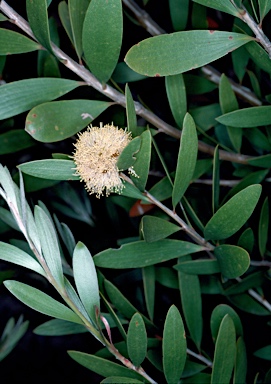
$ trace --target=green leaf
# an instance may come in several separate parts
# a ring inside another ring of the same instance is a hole
[[[169,288],[175,289],[179,289],[179,284],[177,274],[172,268],[166,267],[155,267],[155,273],[156,281],[160,283],[162,285]]]
[[[220,268],[219,264],[217,260],[205,260],[197,259],[199,260],[187,261],[181,262],[175,265],[174,268],[175,269],[184,273],[187,274],[207,275],[212,274],[218,273],[220,272]]]
[[[26,0],[26,7],[28,19],[31,28],[34,34],[37,39],[48,51],[52,52],[50,37],[48,18],[47,7],[47,0],[38,0],[34,1],[30,0]]]
[[[205,132],[216,125],[217,123],[215,119],[220,113],[221,115],[221,109],[219,104],[218,103],[214,103],[206,106],[202,106],[190,109],[189,112],[193,118],[197,127],[198,127]]]
[[[58,6],[58,11],[59,17],[64,28],[69,38],[74,45],[73,38],[73,36],[70,18],[69,12],[68,5],[65,0],[62,1],[61,0]]]
[[[120,291],[120,290],[109,281],[105,279],[104,282],[104,286],[107,294],[114,307],[116,307],[118,311],[120,311],[126,318],[131,319],[134,314],[138,312],[138,311],[129,301]],[[152,326],[153,325],[145,316],[141,315],[148,326]]]
[[[271,5],[270,1],[266,0],[258,0],[260,15],[261,23],[262,21],[267,14],[271,9]]]
[[[135,156],[136,156],[136,160],[133,166],[133,168],[135,172],[138,177],[132,176],[131,174],[131,179],[132,179],[135,185],[140,191],[144,191],[148,178],[149,169],[150,165],[151,153],[151,142],[152,144],[151,134],[149,130],[145,130],[140,136],[141,140],[141,145],[139,150]]]
[[[194,172],[197,158],[198,146],[198,140],[196,128],[193,118],[187,113],[184,119],[183,126],[182,134],[180,142],[179,152],[178,156],[176,172],[173,189],[172,198],[172,202],[174,209],[178,203],[181,199],[189,185],[192,179]]]
[[[259,156],[257,157],[248,159],[248,164],[259,167],[270,168],[271,166],[271,155],[269,154],[267,155]]]
[[[217,88],[217,85],[211,82],[211,81],[204,77],[196,75],[187,74],[183,74],[183,76],[185,84],[186,91],[188,95],[204,94],[205,93],[210,92]]]
[[[188,242],[168,239],[164,239],[152,243],[148,243],[144,241],[131,242],[123,245],[118,249],[114,249],[110,248],[95,255],[94,258],[94,262],[97,267],[111,268],[115,269],[138,268],[156,264],[192,253],[202,251],[204,248],[198,245]]]
[[[248,291],[249,289],[259,287],[259,288],[263,285],[264,281],[264,278],[263,271],[259,271],[257,272],[251,273],[246,276],[240,281],[236,283],[230,285],[229,287],[225,288],[223,293],[227,296],[232,295],[243,293]]]
[[[166,77],[165,80],[167,96],[172,114],[176,123],[178,127],[182,128],[185,115],[187,111],[186,89],[185,86],[184,79],[182,74],[175,75]]]
[[[267,125],[271,124],[271,106],[259,106],[253,107],[245,108],[231,112],[225,114],[216,118],[216,120],[225,125],[228,125],[239,128],[245,127],[247,128]]]
[[[133,136],[137,135],[136,134],[137,123],[137,119],[135,109],[134,101],[130,90],[128,85],[127,83],[125,87],[126,103],[126,109],[127,123],[128,131],[132,133]]]
[[[117,376],[123,376],[127,378],[138,379],[140,380],[142,376],[135,372],[123,366],[102,358],[98,357],[94,355],[90,355],[82,352],[74,351],[68,351],[69,356],[77,362],[88,369],[104,377]]]
[[[61,303],[57,301],[48,295],[37,289],[20,282],[8,280],[3,283],[9,291],[18,299],[31,308],[39,312],[49,316],[64,320],[69,321],[80,324],[82,324],[82,322],[78,316],[70,309]]]
[[[269,208],[268,197],[266,197],[262,206],[259,223],[258,232],[258,237],[259,249],[261,257],[263,258],[266,250],[266,246],[268,239],[269,216]]]
[[[271,361],[271,345],[269,345],[259,349],[253,353],[253,355],[262,359],[268,360]]]
[[[14,129],[7,132],[0,134],[0,155],[8,154],[16,152],[30,147],[35,145],[35,142],[27,133],[20,129]]]
[[[186,357],[186,340],[184,327],[182,319],[180,314],[176,306],[172,305],[169,310],[167,314],[164,326],[162,345],[163,353],[163,366],[164,372],[166,379],[169,384],[178,382],[182,374],[185,365]]]
[[[44,160],[36,160],[18,165],[18,167],[22,172],[32,176],[50,180],[79,180],[79,177],[74,175],[75,171],[75,163],[71,160],[46,159]]]
[[[237,244],[239,247],[243,248],[249,252],[250,253],[252,252],[254,244],[254,234],[252,229],[250,228],[246,228],[240,236]]]
[[[191,30],[193,31],[177,32],[153,37],[146,39],[135,45],[129,50],[124,59],[128,66],[138,73],[150,76],[166,76],[181,73],[200,67],[224,56],[231,51],[252,40],[252,38],[246,35],[232,32],[199,30]]]
[[[90,252],[82,242],[78,242],[74,250],[73,257],[73,268],[75,283],[81,300],[87,312],[94,323],[96,323],[95,309],[100,309],[99,289],[98,284],[97,276],[94,264]]]
[[[230,1],[220,0],[192,0],[195,2],[203,5],[207,7],[213,8],[220,11],[228,13],[234,16],[238,16],[239,14],[238,8],[235,7]]]
[[[235,361],[234,372],[233,383],[235,384],[244,383],[246,382],[247,366],[247,361],[246,348],[245,343],[242,337],[239,337],[236,344],[236,356]]]
[[[129,325],[127,335],[127,347],[129,356],[133,364],[138,368],[144,360],[146,356],[147,350],[147,335],[144,321],[139,313],[135,313],[131,319]]]
[[[243,336],[243,329],[241,321],[238,315],[234,309],[229,306],[225,304],[220,304],[216,306],[212,312],[211,317],[210,323],[213,342],[217,339],[221,322],[223,319],[225,315],[229,315],[231,318],[234,324],[236,332],[237,337],[242,336]]]
[[[82,324],[78,324],[58,319],[52,319],[40,325],[33,330],[34,333],[38,335],[45,336],[55,336],[70,335],[75,334],[84,333],[88,332],[87,328]]]
[[[230,316],[228,314],[223,317],[220,325],[216,342],[211,381],[211,384],[223,383],[224,384],[230,383],[230,381],[234,364],[236,349],[235,339],[236,339],[234,324]]]
[[[46,277],[46,274],[40,264],[31,256],[25,252],[14,246],[3,242],[0,242],[0,259],[5,261],[19,265],[27,268],[36,272],[45,277]]]
[[[141,138],[139,137],[135,137],[134,139],[129,142],[129,143],[123,150],[119,156],[117,162],[117,166],[119,170],[125,170],[133,166],[136,161],[136,157],[135,156],[138,152],[140,150],[141,142]]]
[[[39,238],[41,243],[42,253],[49,269],[51,273],[60,286],[62,287],[64,286],[63,273],[61,259],[60,251],[56,231],[50,219],[42,208],[36,205],[35,208],[35,220],[37,228]]]
[[[166,220],[157,217],[146,215],[142,217],[141,226],[141,231],[143,235],[146,242],[152,242],[163,239],[178,231],[182,230],[181,229],[180,227]]]
[[[149,317],[153,321],[154,310],[155,300],[155,267],[153,266],[149,266],[142,269],[142,277],[143,281],[144,295],[147,309]]]
[[[24,317],[20,316],[17,322],[18,323],[15,323],[14,318],[10,318],[6,324],[1,337],[0,342],[0,361],[2,361],[15,347],[19,340],[23,337],[26,332],[29,325],[28,321],[22,322],[23,318]]]
[[[249,294],[243,293],[241,294],[236,294],[229,296],[228,297],[231,303],[232,303],[239,308],[244,311],[248,313],[260,316],[265,316],[270,315],[270,311],[263,306],[256,300],[252,298]]]
[[[218,261],[220,268],[222,274],[226,277],[230,278],[234,278],[238,277],[242,275],[246,272],[249,267],[250,263],[250,258],[248,252],[244,249],[240,247],[232,245],[225,244],[215,247],[214,253]]]
[[[6,29],[4,29],[0,28],[0,55],[4,55],[17,54],[23,53],[30,52],[41,49],[41,46],[37,43],[23,35],[19,33]]]
[[[60,97],[81,85],[78,81],[52,78],[35,78],[31,79],[26,79],[12,82],[1,86],[0,89],[0,105],[1,103],[0,119],[5,119],[17,115],[30,109],[37,105]]]
[[[82,37],[83,41],[83,50],[86,61],[92,73],[102,82],[107,82],[114,70],[118,61],[122,40],[122,32],[123,28],[122,23],[122,4],[120,0],[103,1],[97,0],[92,0],[87,10],[83,26],[83,33]]]
[[[83,50],[82,43],[82,36],[83,24],[87,9],[89,5],[90,1],[91,0],[69,0],[68,5],[69,15],[70,19],[70,23],[73,39],[72,39],[74,43],[76,52],[79,59],[80,61],[82,54]]]
[[[213,174],[212,193],[212,208],[213,214],[216,212],[219,205],[220,182],[220,169],[219,152],[218,145],[217,145],[214,152],[213,163]]]
[[[60,141],[72,136],[84,128],[89,124],[111,105],[111,103],[95,100],[63,100],[61,101],[50,102],[41,104],[31,109],[26,118],[26,123],[25,130],[36,140],[43,142],[53,142]]]
[[[204,236],[206,240],[213,239],[217,240],[222,239],[228,238],[239,230],[247,221],[253,212],[256,206],[260,196],[262,187],[258,183],[247,187],[235,195],[216,212],[208,222],[205,227]]]
[[[244,49],[248,52],[249,56],[259,68],[263,70],[269,74],[271,74],[271,63],[268,55],[264,48],[263,48],[255,41],[253,41],[248,43],[248,44],[244,46]]]
[[[116,82],[125,84],[126,83],[138,81],[147,78],[147,76],[141,75],[136,72],[135,72],[129,68],[125,62],[119,62],[116,67],[112,75],[112,79]]]
[[[110,384],[108,383],[115,384],[132,384],[143,383],[143,382],[136,379],[129,378],[125,377],[115,376],[110,376],[112,377],[108,377],[101,381],[101,384]]]
[[[203,328],[202,305],[201,292],[199,279],[197,275],[188,274],[178,271],[179,286],[181,298],[182,308],[187,326],[191,337],[199,351],[201,343]],[[191,260],[191,255],[185,257],[185,260]]]
[[[175,31],[180,31],[185,29],[188,20],[189,8],[189,0],[169,0],[169,6],[171,19],[173,27]]]

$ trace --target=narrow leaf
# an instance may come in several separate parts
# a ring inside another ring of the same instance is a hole
[[[147,182],[150,164],[151,154],[151,142],[152,144],[151,134],[149,130],[145,130],[140,136],[141,140],[141,145],[139,150],[135,156],[136,160],[133,166],[135,172],[137,176],[137,177],[131,175],[131,179],[132,179],[135,185],[140,191],[144,191]]]
[[[182,319],[177,307],[172,305],[169,310],[167,314],[164,326],[162,347],[163,349],[163,366],[164,372],[166,379],[169,384],[178,382],[182,374],[184,367],[186,359],[186,339],[184,327]]]
[[[220,170],[219,151],[218,147],[217,145],[214,152],[213,165],[213,174],[212,193],[212,208],[213,214],[216,212],[219,205],[220,182]]]
[[[157,217],[145,215],[142,219],[141,224],[141,231],[143,235],[146,242],[152,242],[163,239],[178,231],[182,230],[181,229],[180,227],[166,220]]]
[[[270,1],[266,0],[258,0],[260,14],[261,22],[270,10],[271,9],[271,5]]]
[[[153,266],[149,266],[142,269],[142,273],[144,292],[145,300],[148,313],[149,317],[153,321],[154,310],[155,300],[155,267]]]
[[[89,5],[84,21],[83,28],[82,42],[85,59],[92,73],[102,82],[107,82],[114,70],[118,61],[122,40],[122,32],[123,28],[122,23],[122,4],[120,0],[113,0],[109,1],[92,0]]]
[[[70,18],[70,24],[72,32],[73,40],[78,58],[81,59],[82,54],[83,50],[82,43],[82,36],[83,24],[87,9],[89,5],[90,1],[91,0],[69,0],[68,5],[69,14]]]
[[[203,5],[207,7],[213,8],[220,11],[228,13],[234,16],[238,16],[239,15],[238,8],[235,7],[230,1],[220,0],[192,0],[195,2]]]
[[[138,368],[144,360],[146,356],[147,350],[147,335],[144,321],[139,313],[135,313],[131,319],[129,325],[127,335],[127,347],[129,356],[133,364]]]
[[[226,244],[215,247],[214,253],[217,258],[220,268],[222,274],[226,277],[230,278],[234,278],[238,277],[242,275],[246,272],[249,267],[250,263],[250,258],[248,252],[244,249],[240,247],[232,245]]]
[[[239,230],[247,221],[253,212],[256,206],[260,196],[262,187],[258,183],[247,187],[235,195],[216,212],[206,225],[205,228],[204,233],[206,240],[211,239],[216,239],[216,240],[228,238]]]
[[[268,236],[269,218],[269,208],[268,197],[266,197],[262,206],[259,223],[258,232],[258,240],[260,253],[261,257],[263,257],[265,253],[266,249],[266,245],[268,240]]]
[[[197,158],[198,146],[198,141],[196,127],[193,119],[190,114],[186,114],[183,125],[182,136],[181,136],[176,172],[172,196],[172,201],[174,209],[178,203],[181,199],[189,185],[193,176]]]
[[[267,345],[269,346],[266,346],[262,348],[261,348],[254,352],[254,356],[267,360],[271,361],[271,345]]]
[[[253,107],[245,108],[231,112],[225,114],[216,118],[217,121],[225,125],[229,125],[234,127],[241,128],[243,127],[248,128],[267,125],[271,124],[271,106],[259,106]]]
[[[30,52],[41,49],[40,45],[34,41],[19,33],[6,29],[4,29],[0,28],[0,55],[4,55],[17,54],[23,53]]]
[[[164,76],[173,75],[197,68],[209,63],[222,57],[233,50],[245,44],[253,39],[248,35],[231,32],[199,30],[191,30],[193,31],[178,32],[152,37],[144,40],[131,48],[126,55],[125,60],[129,67],[138,73],[150,76]]]
[[[220,304],[215,307],[213,311],[212,311],[210,324],[211,328],[212,337],[214,341],[217,339],[221,322],[225,315],[229,315],[231,318],[234,324],[237,336],[243,336],[243,329],[241,321],[238,315],[235,310],[228,305],[224,304]]]
[[[178,127],[182,128],[185,115],[187,111],[186,89],[185,86],[184,79],[182,74],[177,74],[179,75],[167,76],[165,79],[166,88],[167,96],[171,110],[173,116]]]
[[[128,85],[127,83],[125,87],[126,103],[126,112],[128,131],[130,131],[133,135],[134,136],[135,135],[137,126],[137,119],[135,109],[134,101],[130,90]]]
[[[84,333],[88,332],[87,328],[82,324],[78,324],[58,319],[52,319],[40,325],[33,330],[34,333],[38,335],[47,336],[55,336],[70,335],[75,334]]]
[[[231,382],[230,381],[234,364],[236,349],[235,339],[236,337],[235,333],[234,324],[230,316],[226,314],[221,322],[215,347],[215,352],[211,380],[211,384],[222,383],[222,382],[226,384]]]
[[[70,309],[64,305],[41,291],[37,289],[20,282],[8,280],[3,283],[9,291],[17,298],[25,304],[31,308],[39,312],[49,316],[64,320],[69,321],[80,324],[82,323],[79,317]]]
[[[17,115],[30,109],[37,105],[57,98],[63,95],[81,85],[79,82],[71,80],[51,78],[34,78],[32,79],[27,79],[16,81],[2,85],[0,88],[0,102],[1,106],[0,115],[0,119],[5,119]]]
[[[86,247],[83,243],[79,242],[76,246],[74,250],[73,257],[73,267],[75,283],[80,297],[83,304],[87,312],[94,323],[96,323],[95,308],[100,309],[99,290],[97,276],[94,264],[90,253]]]
[[[52,180],[79,180],[78,176],[74,176],[75,170],[75,163],[71,160],[46,159],[44,160],[36,160],[26,163],[20,164],[18,167],[22,172],[30,175],[36,177]]]
[[[247,366],[247,359],[246,348],[244,340],[242,337],[239,337],[236,344],[236,357],[235,361],[234,372],[233,383],[235,384],[244,383],[246,382]]]
[[[144,241],[131,242],[123,245],[118,249],[114,249],[110,248],[95,255],[94,258],[94,262],[97,267],[111,268],[116,269],[135,268],[139,268],[155,264],[193,253],[202,251],[204,248],[198,245],[188,242],[168,239],[164,239],[152,243],[148,243]]]
[[[212,274],[218,273],[220,272],[220,268],[219,264],[217,260],[203,260],[197,259],[199,260],[187,261],[181,262],[175,265],[174,268],[175,269],[187,274],[207,275]]]
[[[180,31],[185,29],[188,20],[189,10],[189,0],[169,0],[169,2],[170,14],[173,27],[175,31]]]
[[[65,100],[46,103],[43,103],[33,108],[27,115],[25,129],[34,139],[43,142],[53,142],[60,141],[72,136],[84,128],[89,124],[111,105],[111,103],[95,100]]]

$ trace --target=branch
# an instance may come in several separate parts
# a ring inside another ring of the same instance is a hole
[[[86,84],[92,87],[112,100],[126,108],[126,103],[125,96],[107,84],[103,85],[97,80],[93,74],[82,65],[79,64],[72,59],[59,48],[55,44],[51,43],[54,54],[64,65],[86,82]],[[172,137],[179,139],[181,136],[181,131],[170,125],[165,122],[138,102],[134,102],[136,114],[140,116],[157,128],[159,132],[162,132]],[[35,40],[36,40],[28,23],[12,8],[3,0],[0,2],[0,10],[16,25],[27,34]],[[242,164],[246,164],[250,156],[243,155],[220,150],[220,159]],[[198,145],[199,151],[206,153],[212,156],[214,153],[214,147],[203,142],[199,141]]]

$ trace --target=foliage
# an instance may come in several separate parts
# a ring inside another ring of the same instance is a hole
[[[34,329],[33,337],[74,337],[84,341],[84,350],[68,349],[67,354],[87,376],[102,383],[269,383],[271,374],[267,363],[271,360],[270,319],[271,310],[270,281],[271,253],[269,215],[271,148],[271,84],[270,1],[165,0],[158,5],[152,1],[114,0],[110,1],[94,0],[27,0],[14,5],[3,0],[0,4],[0,120],[0,196],[0,248],[2,295],[15,296],[28,314],[39,312],[42,319]],[[109,124],[129,131],[132,138],[122,152],[108,153],[113,144],[104,138],[99,142],[93,129],[91,145],[95,146],[95,170],[99,170],[99,191],[104,191],[105,179],[110,181],[112,165],[124,186],[123,192],[112,182],[107,196],[91,195],[97,189],[88,184],[89,195],[79,181],[81,175],[73,160],[76,135],[91,124],[98,127]],[[0,343],[0,360],[6,357],[18,343],[23,343],[28,321],[15,323],[11,304],[9,316]],[[97,343],[89,342],[89,333]],[[105,158],[110,165],[105,170]],[[6,379],[14,378],[12,371]]]

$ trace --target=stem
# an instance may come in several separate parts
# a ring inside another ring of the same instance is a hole
[[[84,66],[77,63],[67,55],[59,48],[55,44],[51,43],[54,54],[62,63],[64,65],[86,82],[87,85],[91,86],[115,102],[124,107],[126,107],[126,103],[125,96],[107,84],[104,85],[98,81],[92,73],[87,70]],[[138,102],[134,102],[136,114],[142,117],[160,131],[172,137],[179,139],[181,136],[181,131],[178,129],[165,122]],[[12,8],[3,0],[0,3],[0,10],[15,24],[27,34],[35,40],[36,39],[28,23]],[[252,157],[220,150],[220,159],[242,164],[247,164],[248,159],[252,158]],[[214,151],[214,147],[203,142],[199,141],[198,145],[199,151],[209,154],[213,157]]]
[[[245,7],[242,4],[242,8],[243,12],[240,12],[239,16],[249,27],[253,32],[258,40],[264,48],[268,54],[270,59],[271,59],[271,43],[269,39],[267,37],[262,30],[261,26],[257,24],[251,16],[247,11]]]
[[[213,365],[213,363],[202,355],[196,353],[189,349],[187,349],[187,353],[192,356],[205,363],[208,367],[212,367]]]

